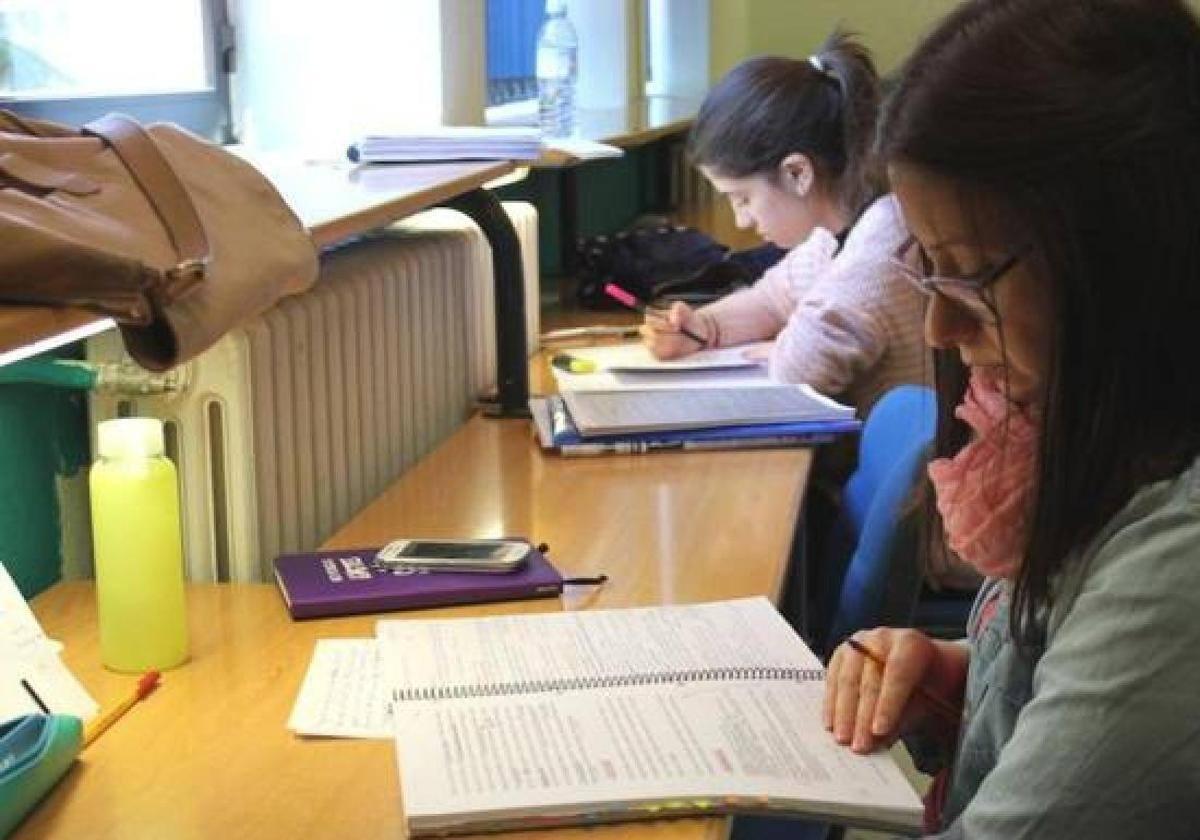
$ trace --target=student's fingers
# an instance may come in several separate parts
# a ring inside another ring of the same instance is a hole
[[[890,637],[886,657],[886,666],[878,699],[870,725],[870,732],[877,737],[886,736],[897,728],[918,686],[924,682],[934,658],[935,652],[928,638],[916,631],[898,631]]]
[[[671,326],[676,330],[686,326],[693,320],[692,317],[693,310],[685,303],[681,301],[676,301],[671,306],[667,312],[667,319]]]
[[[883,671],[877,664],[864,658],[861,674],[858,685],[858,702],[850,748],[859,753],[868,753],[874,748],[876,739],[871,728],[880,696]]]
[[[822,720],[826,729],[832,731],[834,722],[834,711],[836,704],[838,681],[838,676],[841,669],[843,658],[842,653],[847,647],[843,644],[835,650],[827,665],[825,688],[822,706]]]
[[[850,744],[854,732],[859,705],[859,689],[865,658],[851,649],[841,650],[842,662],[837,675],[836,694],[833,707],[833,732],[836,742],[845,745]]]
[[[678,357],[688,352],[684,340],[680,333],[661,331],[644,323],[639,329],[643,342],[652,355],[659,359],[670,359]]]

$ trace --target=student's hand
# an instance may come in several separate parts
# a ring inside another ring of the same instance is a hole
[[[687,356],[703,347],[680,331],[683,327],[711,343],[707,322],[685,303],[676,301],[667,311],[647,309],[644,322],[640,329],[643,341],[654,356],[659,359],[671,359]]]
[[[970,655],[964,647],[955,643],[931,639],[918,631],[909,629],[880,628],[855,634],[855,639],[886,662],[882,668],[843,642],[829,662],[823,711],[824,723],[840,744],[849,745],[855,752],[866,753],[895,740],[897,736],[934,716],[936,711],[918,691],[918,686],[956,707],[961,703]]]

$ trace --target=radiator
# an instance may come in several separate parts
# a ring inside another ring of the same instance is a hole
[[[269,563],[277,554],[314,549],[468,417],[478,397],[495,385],[496,373],[491,251],[478,227],[456,211],[434,209],[323,255],[320,281],[311,291],[288,299],[231,334],[186,366],[187,387],[181,394],[116,398],[95,394],[90,404],[94,421],[130,414],[160,417],[166,422],[168,449],[179,469],[187,574],[194,581],[255,581],[269,579]],[[520,238],[524,262],[528,348],[533,353],[539,332],[536,209],[526,203],[504,203]],[[111,332],[89,340],[88,357],[99,362],[125,359],[117,334]]]

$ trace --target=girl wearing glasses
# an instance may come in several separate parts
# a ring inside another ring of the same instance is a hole
[[[923,768],[938,774],[929,797],[929,831],[944,838],[1192,838],[1200,829],[1200,395],[1195,324],[1200,307],[1200,25],[1180,0],[992,0],[964,4],[929,35],[911,59],[883,118],[882,153],[912,239],[899,248],[897,263],[928,297],[924,334],[941,356],[935,370],[943,418],[938,459],[930,465],[945,543],[987,576],[962,644],[929,639],[914,630],[881,629],[860,633],[830,661],[824,718],[837,740],[863,753],[904,734]],[[961,706],[961,716],[937,715],[929,694]]]
[[[675,358],[702,349],[681,328],[704,340],[704,346],[717,347],[775,338],[768,362],[771,375],[778,380],[806,383],[856,405],[863,415],[880,395],[897,384],[925,381],[929,368],[919,329],[920,296],[897,278],[888,260],[906,235],[891,197],[877,198],[866,172],[866,158],[874,133],[879,97],[879,82],[868,50],[837,32],[809,60],[764,57],[748,60],[724,76],[707,95],[689,136],[689,156],[715,188],[730,200],[738,227],[754,227],[763,238],[791,251],[753,286],[696,311],[678,302],[664,315],[649,314],[641,330],[646,344],[659,358]]]

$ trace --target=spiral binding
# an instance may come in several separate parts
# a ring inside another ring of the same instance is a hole
[[[653,673],[506,682],[481,685],[428,686],[403,689],[393,694],[397,702],[485,698],[501,696],[664,684],[738,680],[790,680],[800,682],[817,681],[824,678],[824,669],[763,666],[724,667]]]

